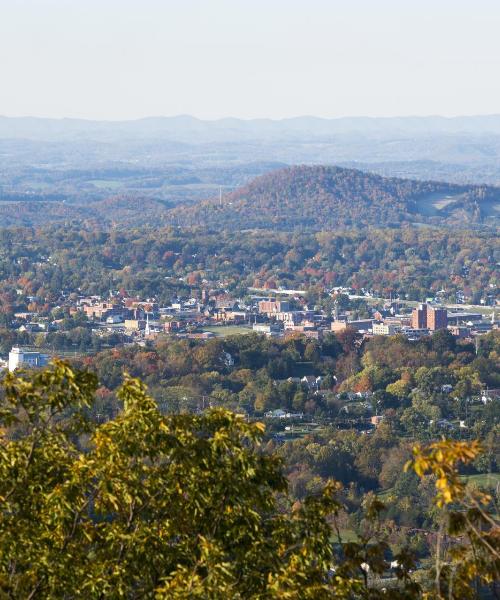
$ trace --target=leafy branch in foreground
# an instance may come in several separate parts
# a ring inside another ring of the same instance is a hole
[[[260,448],[264,429],[261,423],[249,423],[234,413],[218,409],[199,415],[162,415],[140,381],[128,377],[118,393],[124,409],[115,419],[97,426],[86,419],[98,383],[89,373],[75,371],[63,362],[55,362],[47,369],[30,374],[9,374],[4,378],[0,417],[0,598],[224,598],[279,599],[366,598],[408,599],[421,597],[421,589],[412,579],[413,558],[405,551],[391,557],[398,564],[394,576],[387,578],[389,545],[378,537],[377,520],[384,506],[375,498],[368,498],[365,513],[370,532],[358,542],[336,542],[331,525],[341,507],[337,497],[338,485],[331,481],[322,493],[292,507],[280,461]],[[478,530],[473,545],[479,562],[450,553],[449,564],[440,570],[439,582],[449,573],[460,580],[448,597],[459,598],[457,590],[493,567],[486,561],[488,545],[496,552],[493,518],[485,499],[477,496],[477,511],[452,522],[455,529],[469,532],[469,521]],[[416,456],[422,476],[444,461],[431,450],[419,450]],[[455,482],[457,457],[466,456],[466,445],[461,454],[449,455],[445,442],[441,450],[449,458],[444,476]],[[452,489],[450,502],[462,501],[468,492],[460,487]]]
[[[441,527],[436,545],[435,560],[435,587],[426,597],[433,598],[465,599],[477,597],[477,585],[493,585],[500,580],[500,519],[498,508],[492,496],[480,490],[467,486],[459,475],[458,464],[469,464],[480,455],[482,448],[478,441],[467,442],[442,440],[421,448],[418,444],[414,449],[414,458],[406,464],[406,469],[412,467],[420,478],[429,475],[434,476],[436,491],[435,504],[441,512]],[[445,549],[443,541],[448,541]]]

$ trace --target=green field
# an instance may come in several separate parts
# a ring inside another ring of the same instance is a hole
[[[210,332],[214,333],[217,337],[225,337],[233,335],[249,334],[253,331],[251,327],[243,325],[240,326],[236,325],[230,325],[226,326],[222,325],[220,326],[209,326],[203,328],[203,332]]]
[[[488,474],[478,474],[461,476],[461,480],[470,484],[476,487],[480,487],[486,490],[491,490],[495,489],[497,485],[500,485],[500,473],[490,473]],[[383,502],[387,502],[393,493],[393,488],[390,488],[377,493],[377,497]]]
[[[343,543],[352,543],[359,542],[359,538],[355,531],[351,529],[347,529],[341,528],[340,531],[340,536]],[[335,544],[338,543],[338,537],[336,531],[330,538],[331,542]]]
[[[473,475],[463,476],[462,479],[476,486],[481,487],[487,489],[491,489],[496,487],[500,482],[500,473],[492,473],[488,474],[477,474]]]

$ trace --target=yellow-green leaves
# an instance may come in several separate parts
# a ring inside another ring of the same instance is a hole
[[[419,477],[430,474],[435,476],[437,493],[436,502],[438,508],[462,498],[464,486],[459,477],[458,468],[459,463],[467,464],[473,461],[482,451],[480,443],[476,440],[471,442],[453,441],[442,440],[431,444],[423,449],[420,445],[416,445],[413,451],[414,459],[405,465],[405,471],[412,467]]]
[[[436,504],[446,518],[449,551],[443,562],[440,549],[442,545],[440,537],[436,553],[436,592],[429,595],[429,598],[449,598],[456,600],[475,597],[472,584],[479,581],[487,585],[500,578],[500,518],[490,495],[481,490],[469,488],[459,475],[459,464],[467,465],[476,459],[482,451],[481,444],[477,441],[467,442],[443,440],[431,444],[424,448],[418,445],[413,449],[414,459],[408,462],[405,468],[413,468],[419,477],[431,476],[435,478],[436,496]]]
[[[162,416],[140,381],[127,377],[119,393],[125,409],[115,419],[91,428],[83,418],[85,408],[91,404],[96,383],[92,375],[72,370],[67,364],[58,362],[42,372],[6,376],[6,402],[0,417],[3,434],[0,443],[0,598],[246,598],[281,597],[285,589],[304,590],[304,597],[313,597],[311,590],[327,587],[327,563],[331,557],[330,530],[324,518],[336,506],[328,490],[324,498],[309,502],[297,516],[278,515],[276,494],[287,491],[279,460],[257,450],[265,430],[262,424],[249,423],[235,414],[219,409],[200,415]],[[83,452],[78,434],[91,434]]]
[[[408,600],[422,597],[409,572],[415,562],[403,549],[397,556],[396,584],[381,596],[380,589],[370,583],[371,575],[382,576],[387,569],[388,543],[377,538],[383,506],[374,494],[369,496],[363,506],[368,533],[350,544],[335,542],[329,520],[339,515],[341,485],[331,481],[323,491],[288,510],[287,484],[280,460],[262,451],[264,426],[219,408],[202,414],[162,415],[141,382],[128,376],[119,394],[125,409],[112,420],[95,426],[85,420],[85,410],[92,402],[96,384],[95,377],[58,362],[47,369],[33,374],[8,375],[5,382],[5,400],[0,408],[0,598],[81,599],[229,599],[274,600],[369,599]],[[461,594],[473,576],[490,582],[495,576],[498,536],[494,518],[487,510],[488,497],[475,494],[459,516],[450,519],[450,535],[469,535],[475,554],[456,551],[449,563]],[[436,476],[437,502],[441,506],[467,499],[468,490],[458,476],[457,464],[473,461],[481,450],[478,443],[440,442],[423,449],[417,447],[412,465],[418,474]]]

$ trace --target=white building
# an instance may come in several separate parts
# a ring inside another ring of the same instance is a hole
[[[380,323],[374,322],[372,326],[372,331],[373,335],[395,335],[401,328],[391,323]]]
[[[281,335],[283,331],[283,325],[280,321],[279,323],[264,324],[258,323],[253,324],[253,331],[259,333],[263,333],[268,336],[272,337]]]
[[[48,356],[37,351],[17,347],[13,347],[9,353],[8,368],[11,372],[18,368],[29,368],[45,366],[48,362],[49,358]]]
[[[297,324],[301,322],[302,316],[299,311],[289,311],[285,312],[279,312],[274,315],[277,320],[283,322],[286,328],[291,325],[292,326]]]
[[[106,323],[109,324],[116,324],[123,323],[124,319],[122,314],[112,314],[106,318]]]
[[[297,413],[293,413],[286,411],[282,409],[275,409],[265,413],[265,417],[268,418],[291,419],[300,418],[298,419],[303,419],[303,412]]]

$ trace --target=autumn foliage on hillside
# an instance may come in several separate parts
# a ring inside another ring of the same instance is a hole
[[[193,225],[207,224],[214,227],[234,229],[269,228],[285,230],[301,228],[322,229],[358,226],[399,226],[403,223],[428,222],[442,225],[446,220],[450,223],[481,222],[484,216],[481,209],[482,203],[490,201],[499,202],[500,194],[495,188],[484,188],[435,182],[387,178],[353,169],[330,166],[296,166],[269,173],[257,178],[247,185],[226,196],[221,203],[218,199],[197,204],[191,207],[179,207],[171,211],[172,224]],[[439,195],[453,197],[454,201],[432,218],[422,209],[420,202]]]

